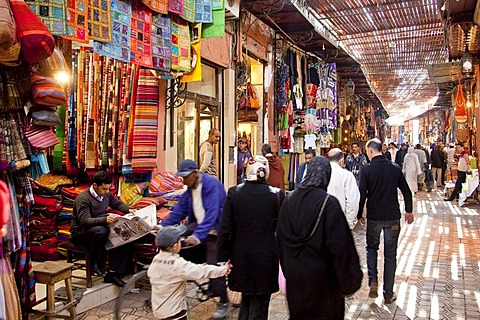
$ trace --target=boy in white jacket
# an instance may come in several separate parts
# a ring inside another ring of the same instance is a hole
[[[227,275],[230,270],[230,264],[228,263],[223,266],[201,265],[190,262],[182,258],[179,254],[181,247],[181,235],[185,233],[186,228],[183,224],[176,227],[170,226],[160,229],[156,237],[156,245],[160,248],[160,252],[155,256],[148,270],[148,275],[152,288],[152,307],[154,315],[156,319],[182,320],[187,319],[187,303],[186,298],[187,292],[186,285],[188,280],[198,280],[208,278],[215,278]]]

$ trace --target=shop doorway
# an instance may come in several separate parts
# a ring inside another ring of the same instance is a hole
[[[187,159],[192,159],[199,163],[199,150],[200,144],[208,138],[209,131],[213,128],[220,128],[220,118],[219,107],[212,104],[212,101],[203,101],[202,97],[197,95],[194,97],[187,98],[184,104],[178,109],[177,136],[177,146],[178,162]],[[221,164],[219,160],[220,149],[218,144],[215,149],[215,156],[217,164],[220,166]],[[221,172],[220,167],[218,172]]]

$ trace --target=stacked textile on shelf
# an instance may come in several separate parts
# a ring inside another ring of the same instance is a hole
[[[46,191],[39,193],[41,189],[36,187],[34,190],[34,196],[35,202],[32,208],[31,214],[29,218],[29,238],[31,257],[33,261],[58,260],[62,258],[57,250],[57,226],[56,215],[62,210],[61,197],[58,193],[49,193]]]
[[[70,231],[70,227],[72,218],[73,208],[73,204],[75,199],[81,192],[89,187],[89,185],[81,185],[77,186],[67,187],[62,187],[61,191],[62,201],[62,210],[58,213],[57,218],[58,231],[57,236],[58,244],[70,240],[71,236]],[[62,255],[66,255],[66,250],[59,248],[58,249]]]

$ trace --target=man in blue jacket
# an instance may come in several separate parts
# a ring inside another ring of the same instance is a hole
[[[215,177],[211,175],[199,173],[198,165],[192,160],[182,160],[177,171],[176,175],[182,177],[184,185],[188,187],[187,191],[183,195],[167,219],[162,222],[162,226],[176,225],[187,217],[187,229],[192,230],[192,234],[188,236],[185,242],[189,245],[195,245],[199,243],[205,243],[206,247],[206,257],[207,263],[217,265],[217,237],[226,194],[223,184]],[[214,295],[220,297],[220,301],[217,306],[217,309],[213,316],[214,319],[220,319],[227,316],[230,305],[227,295],[225,277],[210,279],[210,286]]]

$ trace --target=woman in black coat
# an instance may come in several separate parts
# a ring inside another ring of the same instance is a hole
[[[307,173],[299,188],[289,194],[281,207],[277,230],[277,238],[280,260],[283,272],[286,279],[286,288],[287,300],[291,319],[344,319],[345,305],[344,297],[352,294],[360,288],[363,275],[352,235],[344,214],[337,199],[333,196],[328,195],[326,191],[331,175],[331,168],[328,160],[323,157],[314,157],[309,163]]]
[[[242,293],[242,300],[238,319],[268,319],[268,311],[271,294],[279,290],[278,281],[279,263],[275,236],[275,232],[279,209],[285,195],[280,189],[270,186],[266,181],[268,174],[268,160],[261,156],[256,156],[250,159],[246,169],[246,182],[235,187],[230,188],[224,205],[220,228],[218,236],[218,261],[225,262],[229,260],[233,267],[228,277],[228,284],[230,289]]]

